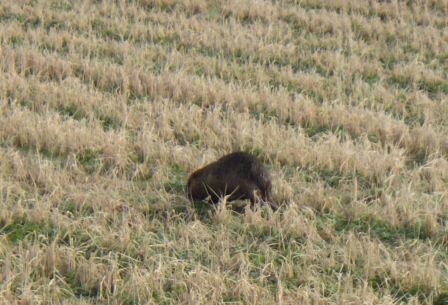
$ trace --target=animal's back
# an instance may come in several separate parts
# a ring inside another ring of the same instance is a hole
[[[236,152],[227,155],[215,162],[219,164],[219,172],[229,175],[233,178],[238,177],[241,179],[246,179],[253,182],[260,188],[267,188],[270,184],[270,177],[267,171],[264,166],[257,158],[250,154],[245,152]]]
[[[249,199],[254,203],[256,200],[254,193],[258,189],[261,193],[262,201],[270,201],[271,193],[271,184],[269,175],[261,162],[256,158],[250,154],[243,152],[235,152],[224,156],[212,163],[194,172],[190,177],[188,181],[188,191],[190,199],[205,199],[210,194],[214,203],[218,196],[233,194],[230,200],[239,199]]]
[[[256,170],[263,167],[260,162],[253,156],[247,153],[243,152],[236,152],[226,155],[214,162],[216,167],[216,171],[223,174],[232,174],[236,173],[242,176],[246,176]]]

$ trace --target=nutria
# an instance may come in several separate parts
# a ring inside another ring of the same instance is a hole
[[[235,152],[224,156],[212,163],[193,172],[188,179],[187,188],[188,197],[192,200],[208,200],[214,203],[218,202],[220,198],[227,196],[227,201],[249,199],[252,204],[259,202],[271,203],[271,183],[269,174],[261,162],[252,155],[244,152]]]

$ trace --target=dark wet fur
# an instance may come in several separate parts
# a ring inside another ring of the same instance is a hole
[[[262,202],[271,203],[271,191],[272,187],[269,174],[260,161],[250,154],[243,152],[235,152],[224,156],[216,161],[192,173],[188,179],[187,192],[190,200],[204,200],[208,198],[214,203],[218,203],[219,199],[227,195],[231,195],[226,201],[249,199],[253,205],[257,200],[255,193],[258,189]]]

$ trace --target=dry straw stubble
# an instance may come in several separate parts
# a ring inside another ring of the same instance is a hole
[[[445,304],[448,299],[447,239],[448,146],[447,21],[448,8],[443,1],[402,2],[398,1],[190,1],[154,1],[114,2],[4,1],[0,6],[0,231],[0,298],[7,304],[57,303],[74,304],[167,304],[174,303],[197,304]],[[237,215],[222,207],[191,207],[184,191],[188,173],[233,150],[249,150],[269,165],[274,187],[274,198],[286,206],[277,213],[263,208]]]

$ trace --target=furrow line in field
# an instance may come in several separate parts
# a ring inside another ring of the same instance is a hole
[[[195,103],[205,107],[216,103],[245,112],[260,113],[267,112],[268,117],[273,115],[278,117],[282,120],[292,122],[296,124],[319,123],[322,128],[336,129],[340,127],[347,129],[354,136],[361,136],[364,132],[385,143],[399,144],[406,148],[411,155],[418,159],[424,158],[429,154],[439,152],[446,154],[448,150],[448,145],[446,137],[430,126],[417,127],[410,129],[404,124],[388,116],[378,117],[377,113],[364,110],[358,110],[362,118],[356,121],[351,118],[352,111],[343,106],[330,107],[330,111],[307,101],[309,111],[305,117],[300,118],[304,107],[287,93],[255,90],[247,88],[234,89],[238,84],[228,84],[216,79],[208,79],[186,75],[180,72],[157,75],[145,74],[140,71],[129,71],[121,66],[100,64],[83,61],[79,63],[69,63],[59,60],[49,60],[44,57],[29,53],[6,53],[4,67],[5,71],[15,71],[20,74],[38,75],[41,80],[62,80],[70,76],[78,77],[84,82],[107,92],[118,93],[139,98],[149,97],[154,98],[160,96],[182,103]],[[320,115],[321,111],[325,111],[325,115]],[[313,115],[318,118],[311,119]]]
[[[221,24],[208,21],[197,17],[191,18],[175,12],[166,13],[158,12],[150,15],[152,19],[147,21],[147,26],[143,27],[139,24],[131,22],[124,17],[112,19],[104,17],[97,20],[93,18],[95,9],[87,12],[80,18],[73,17],[73,21],[70,26],[80,23],[71,31],[79,32],[84,35],[91,32],[93,27],[99,35],[104,34],[104,38],[115,39],[120,41],[127,40],[149,42],[153,41],[168,42],[172,40],[177,40],[182,44],[187,46],[193,42],[199,42],[205,48],[228,49],[233,53],[239,50],[249,50],[249,54],[255,54],[270,61],[274,58],[292,58],[293,63],[297,57],[296,50],[289,51],[289,45],[302,37],[297,43],[302,49],[304,43],[315,36],[315,32],[309,37],[305,37],[301,34],[294,33],[289,25],[281,23],[274,28],[264,24],[244,25],[239,24],[232,20],[227,20],[224,29]],[[412,33],[403,33],[403,29],[397,29],[392,36],[401,33],[404,38],[412,38],[411,43],[418,39],[426,39],[430,42],[428,47],[439,47],[431,53],[438,54],[437,50],[443,50],[443,38],[441,42],[439,37],[434,37],[430,27],[412,27]],[[350,48],[351,52],[356,52],[358,42],[360,50],[364,56],[365,39],[357,40],[349,31],[347,24],[351,20],[345,20],[340,27],[347,29],[336,32],[339,39],[334,40],[335,47],[341,48],[340,42],[349,39]],[[363,23],[363,19],[358,19],[359,27],[371,27],[363,31],[367,33],[381,29],[389,31],[394,26],[381,22],[373,27],[369,23]],[[307,12],[302,12],[300,16],[305,19],[299,22],[305,25],[309,24],[311,18]],[[331,20],[332,25],[336,16],[325,16],[315,21],[321,23],[325,20]],[[311,25],[309,31],[320,27]],[[388,36],[376,33],[375,37]],[[421,49],[422,42],[416,46]],[[46,19],[56,18],[54,15]],[[349,17],[342,17],[343,21]],[[276,56],[270,50],[275,51]],[[287,47],[288,52],[284,53]],[[144,14],[141,18],[145,18]]]

